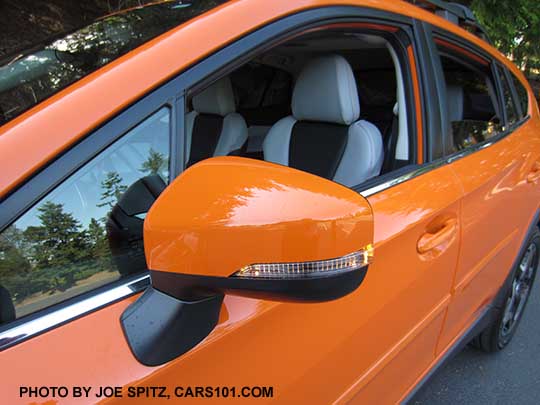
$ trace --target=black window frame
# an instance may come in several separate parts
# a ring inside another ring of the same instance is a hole
[[[499,83],[500,89],[500,93],[502,104],[503,111],[505,118],[505,124],[506,128],[511,129],[515,127],[522,119],[522,112],[517,93],[512,82],[507,68],[501,63],[497,61],[494,63],[497,74],[497,79]],[[501,83],[501,79],[500,74],[502,74],[510,91],[511,96],[513,105],[517,116],[516,122],[510,124],[509,120],[508,113],[506,109],[506,104],[503,83]]]
[[[529,88],[522,82],[520,78],[508,69],[507,67],[503,66],[503,70],[504,70],[513,95],[514,95],[514,99],[517,110],[519,112],[519,116],[518,123],[523,122],[529,119],[530,117],[529,111],[531,102],[531,92]],[[527,111],[524,111],[520,98],[519,93],[516,87],[516,80],[526,92],[527,96]]]

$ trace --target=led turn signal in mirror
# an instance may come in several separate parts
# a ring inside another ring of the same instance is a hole
[[[296,279],[322,277],[330,276],[355,270],[365,266],[372,262],[374,249],[372,245],[368,245],[362,250],[337,258],[318,261],[297,262],[283,263],[272,263],[252,264],[244,267],[237,272],[233,274],[233,277],[274,279]]]

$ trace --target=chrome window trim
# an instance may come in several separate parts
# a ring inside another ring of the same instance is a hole
[[[0,351],[19,343],[25,340],[36,336],[56,327],[71,321],[142,291],[147,288],[150,283],[150,278],[149,274],[145,274],[137,278],[115,287],[58,309],[34,319],[15,326],[0,333]]]
[[[446,158],[442,158],[435,161],[424,164],[407,173],[374,186],[359,192],[365,198],[372,196],[388,189],[395,186],[415,178],[428,172],[444,165],[448,163]]]

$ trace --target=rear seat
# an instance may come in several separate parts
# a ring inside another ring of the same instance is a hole
[[[247,125],[243,117],[236,112],[234,96],[231,83],[229,77],[224,77],[193,97],[192,101],[194,110],[186,115],[186,160],[190,166],[200,161],[213,156],[225,156],[240,150],[244,145],[248,137]]]

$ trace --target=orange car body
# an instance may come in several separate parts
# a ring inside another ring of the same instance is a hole
[[[177,386],[274,386],[274,398],[285,403],[395,403],[403,400],[442,359],[496,295],[504,281],[540,205],[540,188],[534,175],[540,158],[540,115],[530,91],[528,121],[510,135],[485,148],[451,162],[420,164],[430,169],[423,174],[367,198],[373,212],[375,259],[361,288],[339,300],[318,304],[279,303],[226,295],[217,326],[204,341],[184,355],[162,366],[150,367],[138,363],[126,343],[119,321],[121,314],[138,296],[128,297],[0,352],[3,367],[0,397],[11,403],[35,403],[37,399],[19,398],[19,386]],[[280,18],[310,9],[336,5],[363,6],[412,17],[445,29],[485,50],[525,83],[525,78],[505,57],[482,40],[443,19],[403,1],[361,0],[317,0],[273,1],[243,0],[229,2],[151,41],[75,83],[0,128],[1,195],[5,197],[32,177],[37,171],[129,105],[194,64],[246,34]],[[444,240],[437,241],[438,248],[424,252],[409,248],[427,235],[443,227],[449,228]],[[238,240],[223,240],[223,253],[235,250]],[[289,243],[303,252],[302,240],[294,237]],[[260,206],[261,212],[244,213],[259,216],[268,207]],[[58,398],[58,404],[76,400]],[[340,208],[329,204],[328,211]],[[105,402],[122,401],[110,397]],[[205,402],[222,400],[214,397]]]

